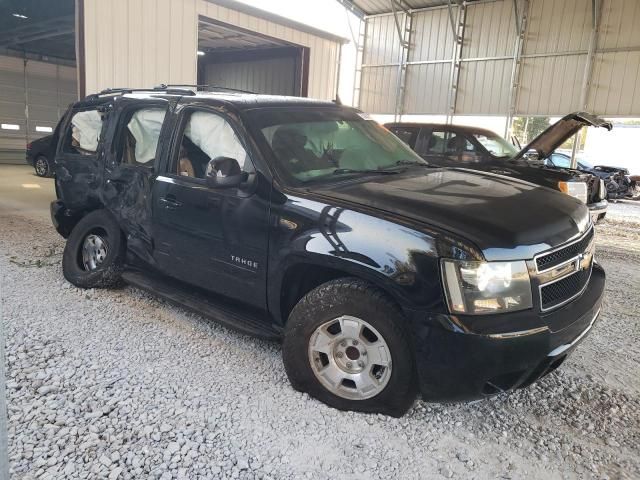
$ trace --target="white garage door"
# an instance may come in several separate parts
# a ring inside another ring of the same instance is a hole
[[[55,127],[58,120],[70,103],[76,100],[76,68],[29,60],[25,63],[23,59],[11,57],[0,56],[0,162],[23,163],[26,144],[33,140],[49,134]]]

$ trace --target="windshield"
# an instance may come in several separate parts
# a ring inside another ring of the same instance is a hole
[[[253,119],[274,155],[276,160],[276,168],[288,179],[296,183],[305,183],[322,180],[339,179],[345,176],[360,176],[390,173],[407,165],[429,165],[407,146],[387,130],[365,116],[349,110],[321,109],[294,110],[270,109],[260,110],[252,113]]]
[[[480,144],[484,146],[493,156],[500,157],[511,157],[516,155],[518,151],[514,146],[498,135],[493,133],[488,135],[482,134],[474,134],[474,136]]]

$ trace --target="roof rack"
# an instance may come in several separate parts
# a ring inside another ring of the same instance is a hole
[[[213,91],[226,91],[242,93],[253,94],[257,94],[257,92],[235,88],[222,86],[203,84],[174,84],[164,85],[164,84],[160,86],[167,87],[190,87],[198,89],[196,90]]]
[[[130,94],[131,93],[140,92],[155,93],[160,92],[170,94],[190,96],[194,96],[198,90],[203,91],[225,91],[252,94],[256,94],[256,92],[228,87],[212,85],[196,84],[161,84],[152,88],[107,88],[95,94],[91,94],[85,97],[85,100],[95,100],[103,97]]]
[[[85,100],[94,100],[103,97],[121,95],[138,92],[145,92],[154,93],[161,92],[169,94],[185,95],[190,96],[196,95],[196,92],[187,88],[176,88],[176,86],[161,84],[152,88],[107,88],[95,94],[91,94],[85,97]]]

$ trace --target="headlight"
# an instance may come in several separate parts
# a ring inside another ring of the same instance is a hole
[[[599,182],[599,196],[600,200],[604,200],[607,196],[607,192],[605,183],[603,179],[600,179]]]
[[[448,259],[441,260],[444,287],[449,307],[451,313],[472,314],[480,314],[499,313],[527,309],[532,307],[532,300],[530,280],[527,267],[525,261],[505,262],[493,262],[463,261]]]
[[[576,198],[586,204],[587,202],[587,187],[586,183],[577,181],[578,182],[567,182],[561,181],[557,183],[560,191],[569,195]]]

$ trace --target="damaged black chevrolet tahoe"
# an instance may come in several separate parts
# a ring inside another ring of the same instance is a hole
[[[586,205],[571,197],[533,184],[488,173],[433,167],[386,130],[358,111],[328,102],[227,92],[197,93],[182,89],[166,88],[143,92],[129,90],[105,91],[72,105],[65,116],[56,154],[56,200],[51,207],[53,224],[67,240],[63,260],[64,277],[80,288],[109,287],[124,281],[252,335],[282,340],[285,369],[293,386],[336,408],[403,415],[418,393],[428,401],[459,401],[480,398],[527,386],[559,366],[593,326],[599,314],[605,279],[604,271],[594,260],[594,231]]]

